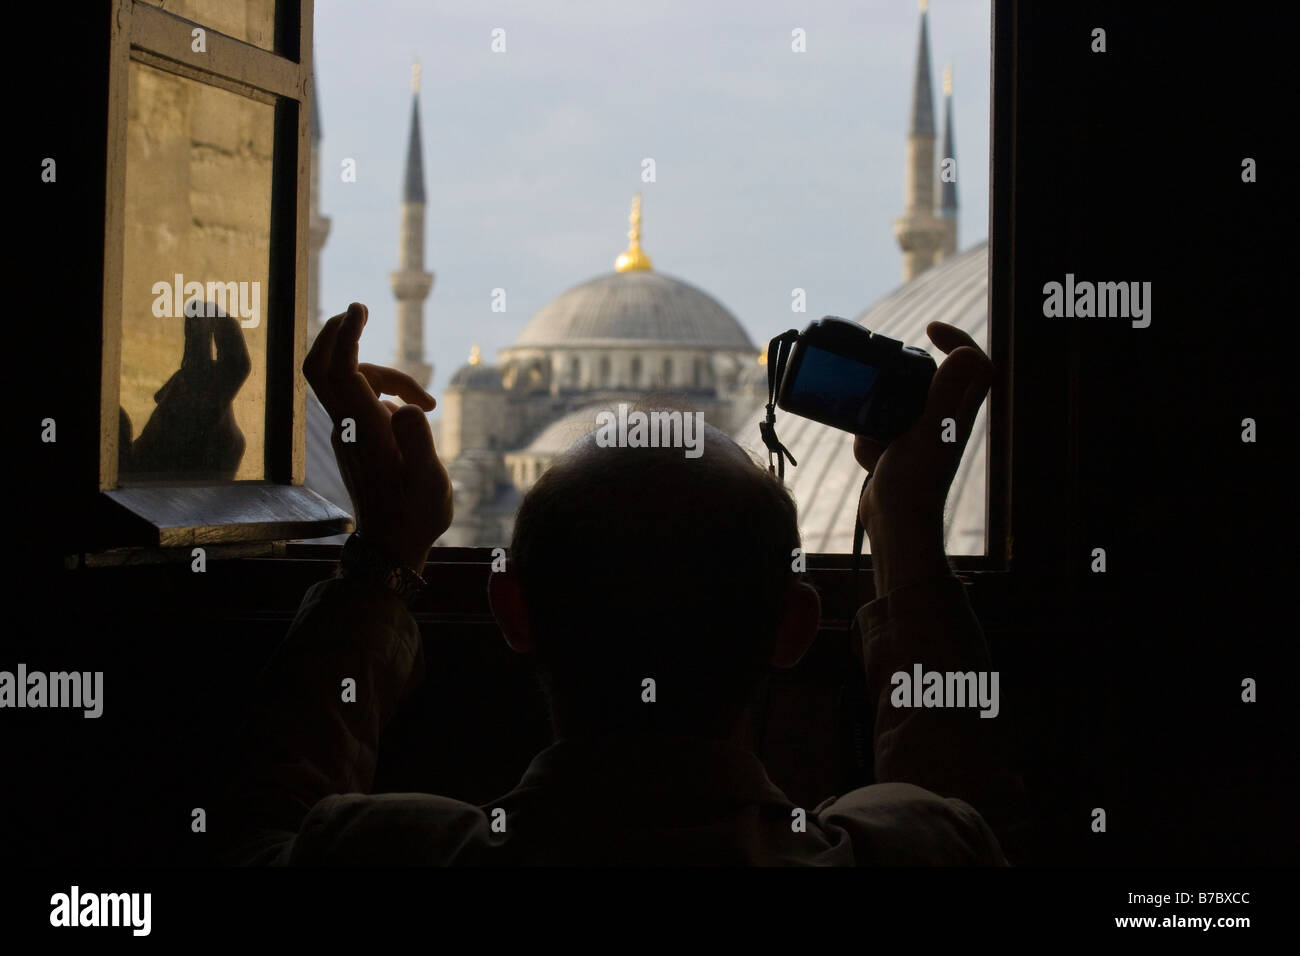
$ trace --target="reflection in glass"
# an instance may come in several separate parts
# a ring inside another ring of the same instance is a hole
[[[264,475],[267,307],[274,107],[133,62],[129,71],[120,404],[120,481],[261,479]]]

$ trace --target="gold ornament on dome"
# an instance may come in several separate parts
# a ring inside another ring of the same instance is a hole
[[[640,249],[641,215],[641,195],[638,193],[633,200],[629,218],[630,228],[628,233],[629,243],[627,250],[618,256],[615,263],[615,270],[620,273],[631,271],[652,271],[651,259]]]

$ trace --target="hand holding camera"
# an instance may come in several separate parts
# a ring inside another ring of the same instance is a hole
[[[943,556],[943,514],[948,492],[972,430],[975,417],[991,385],[994,370],[991,361],[968,334],[946,323],[932,322],[926,329],[931,341],[948,355],[930,381],[922,414],[899,436],[886,444],[859,435],[854,444],[855,459],[872,474],[859,504],[859,518],[870,540],[877,570],[878,594],[923,577],[933,568],[934,553]],[[885,590],[881,590],[881,564],[885,564]]]
[[[948,492],[994,372],[990,360],[966,332],[937,321],[926,327],[930,339],[948,356],[938,368],[926,352],[841,319],[827,317],[812,323],[802,334],[792,331],[772,340],[769,357],[771,399],[762,435],[777,465],[793,459],[776,438],[773,406],[857,435],[854,456],[870,475],[859,501],[858,521],[872,543],[878,594],[947,569],[943,548],[943,514]]]

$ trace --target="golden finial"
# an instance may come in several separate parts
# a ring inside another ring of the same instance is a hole
[[[926,13],[928,8],[928,0],[919,0],[919,7],[922,14]]]
[[[641,196],[638,192],[633,200],[629,218],[630,228],[628,233],[629,243],[627,250],[616,258],[615,268],[617,272],[638,271],[648,271],[652,269],[651,259],[640,249],[641,215]]]
[[[420,84],[421,68],[418,61],[412,64],[411,78],[412,94],[418,94]]]
[[[945,66],[943,74],[943,91],[945,96],[952,96],[952,68],[950,63]]]
[[[767,350],[765,349],[759,351],[757,361],[760,366],[765,366],[768,362]]]
[[[478,366],[481,362],[481,354],[479,345],[476,343],[472,345],[468,360],[468,364],[472,366]]]

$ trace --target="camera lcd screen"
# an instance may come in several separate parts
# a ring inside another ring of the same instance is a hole
[[[854,427],[858,422],[867,398],[871,393],[879,373],[879,369],[847,357],[813,347],[804,347],[797,377],[791,384],[786,400],[793,406],[802,409],[800,414],[825,422]]]

